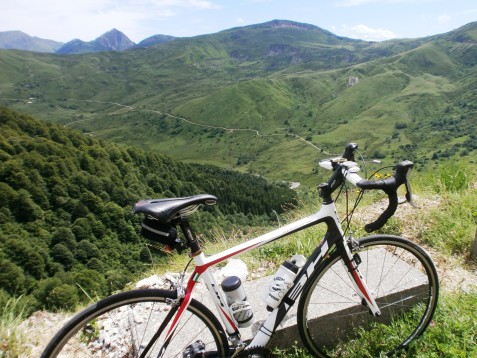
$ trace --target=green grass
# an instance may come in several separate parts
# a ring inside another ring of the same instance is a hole
[[[424,189],[429,193],[438,194],[442,202],[437,210],[425,213],[417,218],[421,223],[428,223],[431,227],[420,232],[419,239],[426,244],[436,249],[444,256],[454,256],[461,257],[464,261],[470,259],[470,252],[474,240],[477,224],[477,189],[475,185],[475,179],[476,173],[474,168],[468,166],[466,162],[458,163],[452,162],[442,164],[431,172],[417,176],[417,187]]]
[[[440,296],[439,305],[434,316],[433,321],[422,337],[416,340],[412,343],[408,352],[402,357],[415,358],[448,357],[454,357],[465,358],[477,356],[477,312],[475,308],[477,304],[477,292],[448,292],[444,291]],[[346,346],[346,350],[343,351],[344,356],[357,357],[372,357],[375,355],[370,355],[370,348],[379,343],[379,336],[364,336],[362,340],[357,340]],[[275,354],[295,358],[302,358],[313,357],[305,350],[297,345],[287,350],[275,350]]]
[[[470,26],[457,34],[431,39],[372,44],[356,41],[343,41],[317,29],[306,31],[291,29],[253,28],[235,29],[212,35],[180,40],[142,50],[117,53],[101,53],[73,56],[60,56],[0,50],[0,103],[41,118],[65,124],[96,136],[161,152],[181,160],[213,164],[266,176],[274,180],[300,181],[311,185],[310,174],[313,160],[322,153],[310,153],[310,147],[296,139],[297,145],[290,145],[290,134],[308,138],[318,147],[338,155],[347,141],[358,141],[363,152],[369,156],[382,153],[388,160],[401,159],[399,155],[406,149],[408,158],[424,162],[440,151],[438,158],[456,157],[463,152],[473,156],[475,140],[475,70],[469,61],[473,54],[453,38],[471,36],[475,30]],[[182,117],[195,123],[163,118],[153,110]],[[201,125],[250,130],[242,133],[208,128]],[[236,167],[238,157],[253,158],[247,165]],[[359,83],[351,87],[347,86],[348,76],[358,76]],[[125,108],[112,103],[134,106],[134,111],[125,112]],[[263,137],[257,139],[253,129],[258,129]],[[269,45],[277,51],[269,53]],[[168,125],[157,126],[158,122],[164,122]],[[36,98],[32,103],[27,103],[29,98]],[[289,160],[283,161],[284,153]]]
[[[470,292],[444,292],[440,297],[440,303],[436,312],[433,324],[426,332],[424,336],[413,345],[409,357],[461,357],[463,358],[472,357],[477,356],[477,312],[474,307],[477,307],[477,293],[475,290]]]
[[[25,348],[26,335],[19,327],[22,322],[26,317],[28,309],[27,308],[28,303],[21,296],[17,298],[10,298],[5,302],[1,302],[2,306],[0,309],[0,358],[11,358],[20,356],[21,354],[28,353],[26,346]]]

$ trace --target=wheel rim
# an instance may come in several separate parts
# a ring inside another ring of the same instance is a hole
[[[69,331],[59,343],[53,356],[62,357],[141,357],[150,340],[158,330],[164,320],[173,308],[164,297],[137,297],[129,300],[124,300],[87,314],[73,326],[69,327]],[[185,351],[207,352],[213,355],[220,355],[222,347],[220,335],[207,315],[202,313],[193,303],[184,313],[164,354],[160,354],[170,323],[164,324],[162,332],[145,357],[182,357]]]
[[[359,297],[351,286],[346,270],[338,256],[334,258],[324,271],[316,278],[302,307],[306,308],[301,328],[308,348],[321,356],[355,356],[362,354],[378,355],[382,352],[390,352],[406,347],[411,340],[421,334],[430,321],[436,305],[437,285],[435,272],[426,259],[426,254],[405,242],[399,242],[394,240],[365,240],[361,242],[364,247],[360,251],[361,262],[359,269],[378,304],[382,313],[380,317],[372,317],[367,307],[363,306]]]

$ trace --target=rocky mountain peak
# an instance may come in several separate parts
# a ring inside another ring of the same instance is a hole
[[[94,41],[102,48],[109,50],[116,51],[122,51],[128,49],[136,44],[130,40],[126,35],[117,29],[113,28],[113,29],[107,32],[99,37]]]
[[[124,51],[136,45],[129,38],[120,31],[114,28],[95,39],[94,41],[86,42],[77,39],[69,42],[62,46],[57,52],[59,54],[70,54],[87,53],[107,51]]]

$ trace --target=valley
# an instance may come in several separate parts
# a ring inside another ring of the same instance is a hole
[[[105,52],[76,55],[59,55],[0,50],[0,104],[42,119],[62,124],[96,137],[109,139],[121,144],[138,146],[148,151],[163,153],[181,161],[211,164],[225,168],[260,175],[274,180],[301,181],[313,187],[316,183],[316,161],[331,154],[338,155],[345,142],[358,141],[365,156],[378,158],[390,164],[405,157],[423,165],[451,157],[468,156],[477,148],[475,127],[477,103],[475,99],[477,51],[476,22],[449,33],[426,38],[394,40],[377,43],[342,38],[315,26],[275,20],[267,23],[227,30],[214,34],[180,39],[147,47],[119,52]],[[354,78],[358,81],[350,87],[349,78]]]
[[[0,106],[0,196],[2,204],[0,211],[0,304],[10,297],[21,296],[31,301],[31,309],[46,307],[52,310],[71,307],[87,298],[72,283],[81,282],[81,287],[101,296],[122,288],[131,278],[147,269],[152,260],[167,260],[168,251],[160,245],[148,245],[140,234],[140,217],[131,215],[131,206],[141,199],[187,196],[202,193],[212,193],[219,198],[220,205],[195,215],[194,225],[205,232],[212,227],[220,227],[224,232],[233,231],[234,225],[239,225],[244,233],[252,226],[269,226],[287,206],[297,204],[296,193],[283,184],[272,184],[263,178],[209,166],[181,163],[159,154],[146,152],[137,148],[122,146],[48,122],[15,112]],[[52,299],[51,290],[59,289],[57,300]],[[67,294],[71,299],[65,299],[62,294]]]
[[[119,52],[60,54],[0,49],[0,223],[0,304],[3,317],[13,317],[1,332],[14,333],[19,321],[36,310],[64,311],[76,309],[92,299],[120,291],[150,271],[174,271],[186,258],[140,236],[141,218],[130,214],[131,205],[139,199],[185,196],[200,193],[217,195],[220,205],[197,212],[192,220],[212,248],[219,248],[316,210],[317,199],[316,186],[327,174],[317,166],[320,159],[341,154],[344,143],[357,142],[365,159],[380,159],[379,168],[407,158],[416,163],[413,184],[422,210],[397,213],[382,232],[406,236],[427,248],[436,260],[445,287],[436,320],[415,349],[427,357],[429,352],[439,355],[474,352],[475,330],[475,285],[457,285],[456,276],[475,278],[475,263],[470,255],[476,220],[475,182],[477,137],[477,21],[448,33],[417,39],[400,39],[376,43],[340,37],[318,27],[279,19],[266,23],[232,29],[209,35],[176,39]],[[251,267],[281,261],[303,248],[314,249],[314,239],[323,233],[299,233],[289,242],[249,257]],[[359,225],[382,208],[382,201],[371,207],[378,197],[371,196],[357,215]],[[2,346],[24,353],[23,332]],[[32,337],[32,326],[26,326],[28,337]],[[356,235],[364,233],[360,226],[356,228]]]

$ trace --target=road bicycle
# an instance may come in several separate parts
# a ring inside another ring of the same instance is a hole
[[[401,237],[381,234],[355,239],[349,229],[349,222],[359,200],[342,223],[339,219],[332,194],[341,192],[347,181],[361,190],[360,198],[363,191],[378,189],[386,193],[389,200],[387,209],[372,223],[364,227],[369,233],[382,227],[394,213],[398,204],[397,189],[404,184],[406,189],[406,201],[413,201],[408,176],[414,164],[408,160],[397,164],[395,174],[385,179],[373,180],[362,179],[358,173],[359,167],[354,158],[358,146],[350,142],[341,157],[321,161],[319,166],[333,171],[330,179],[318,187],[322,205],[318,212],[219,253],[208,256],[204,254],[187,218],[199,205],[213,205],[218,202],[215,196],[204,194],[187,197],[139,201],[132,212],[144,214],[143,231],[145,236],[171,246],[179,251],[189,250],[191,260],[171,289],[140,289],[119,293],[99,301],[75,316],[58,332],[45,349],[43,357],[272,357],[272,352],[265,347],[287,313],[297,301],[297,327],[302,343],[311,355],[321,357],[356,356],[355,347],[362,347],[372,341],[377,342],[374,347],[367,348],[367,356],[394,356],[406,351],[412,341],[421,335],[430,324],[437,304],[439,287],[436,269],[428,253],[413,242]],[[241,328],[254,309],[243,297],[232,303],[230,297],[230,282],[217,283],[211,271],[211,267],[237,255],[318,224],[326,224],[326,233],[309,257],[300,264],[287,260],[290,277],[276,275],[281,282],[269,285],[268,289],[276,295],[275,306],[268,307],[269,313],[251,340],[246,342],[241,337]],[[198,280],[205,283],[215,307],[216,315],[208,307],[192,297]],[[186,281],[186,271],[192,260],[196,265]],[[177,227],[181,229],[182,237],[177,237]]]

